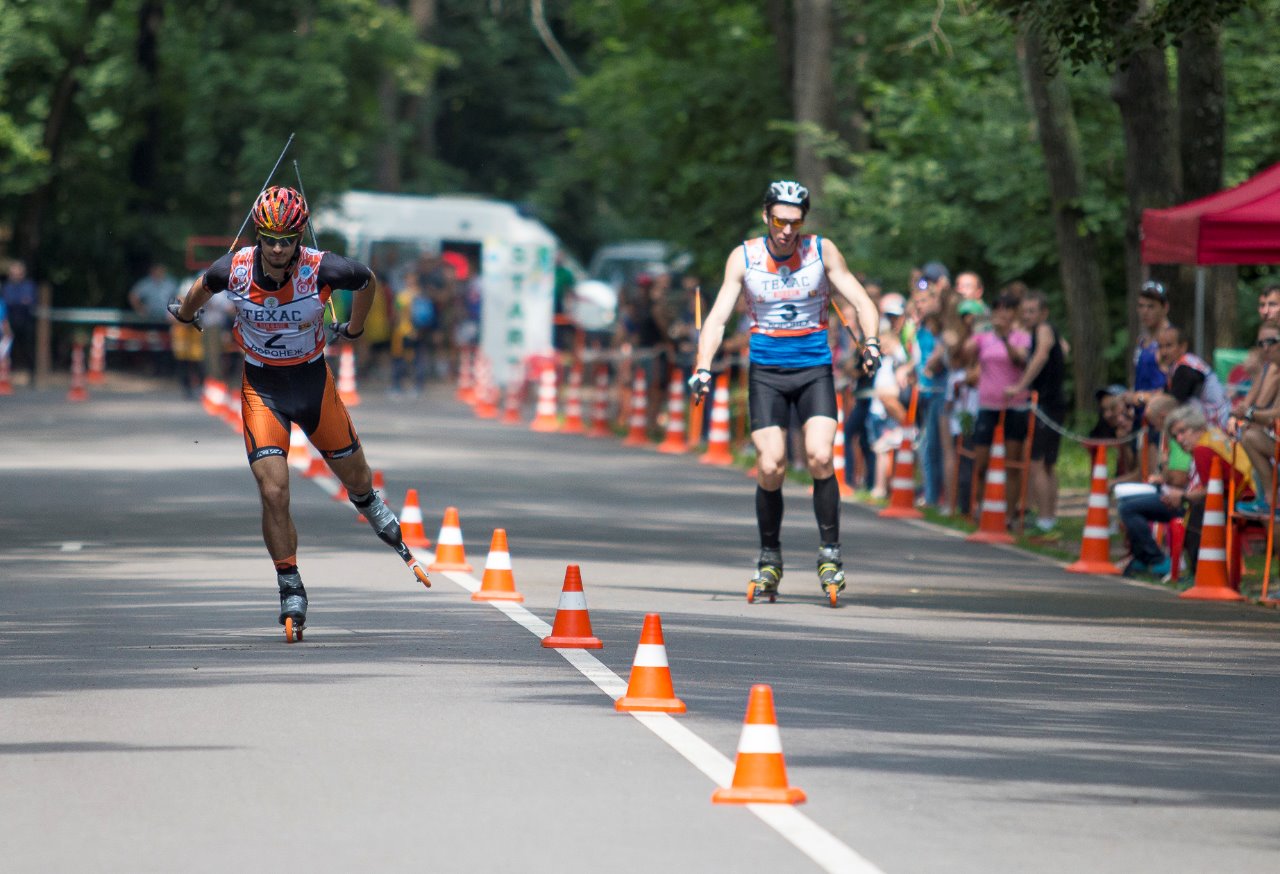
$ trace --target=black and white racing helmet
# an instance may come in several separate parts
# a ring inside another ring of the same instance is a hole
[[[775,204],[783,204],[799,206],[806,214],[810,206],[809,190],[795,181],[785,180],[772,182],[769,186],[765,195],[763,204],[766,209]]]

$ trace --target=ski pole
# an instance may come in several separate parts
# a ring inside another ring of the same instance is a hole
[[[301,177],[297,158],[292,161],[299,188],[299,192],[306,202],[307,198]],[[316,234],[308,213],[308,230],[310,231],[313,247],[317,249],[319,248]]]
[[[291,132],[285,145],[267,177],[259,191],[259,196],[269,185],[276,171],[283,160],[295,137],[295,133]],[[252,216],[253,207],[252,204],[235,236],[228,252],[232,251]]]

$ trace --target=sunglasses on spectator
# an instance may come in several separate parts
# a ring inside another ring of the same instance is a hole
[[[797,230],[801,229],[804,223],[804,218],[792,220],[783,219],[775,215],[770,215],[771,223],[774,228],[779,229],[791,228]]]
[[[1266,349],[1272,346],[1280,343],[1280,338],[1276,337],[1268,337],[1257,340],[1256,346],[1261,349]]]
[[[299,241],[301,234],[296,234],[277,236],[261,233],[258,236],[261,243],[265,246],[270,247],[279,246],[286,249],[291,247]]]

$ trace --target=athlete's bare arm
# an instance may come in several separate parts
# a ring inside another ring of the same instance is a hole
[[[354,336],[358,336],[363,333],[366,320],[376,298],[378,287],[376,276],[371,274],[369,281],[365,287],[354,294],[348,328],[349,332]]]
[[[194,319],[196,315],[209,301],[214,293],[206,287],[203,274],[194,281],[194,282],[180,303],[178,318],[186,323]]]
[[[827,277],[833,286],[854,308],[859,326],[865,339],[878,338],[880,313],[862,285],[849,269],[843,256],[836,245],[828,239],[824,239],[822,255]]]
[[[740,248],[735,248],[727,258],[723,282],[714,303],[703,322],[699,340],[695,370],[710,370],[714,358],[722,343],[726,324],[742,291],[745,274],[745,264]]]

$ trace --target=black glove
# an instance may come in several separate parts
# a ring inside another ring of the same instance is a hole
[[[181,304],[175,302],[167,304],[167,310],[172,317],[180,323],[194,326],[199,331],[203,331],[201,319],[201,311],[198,311],[193,318],[189,320],[181,318],[180,314]]]
[[[700,403],[710,391],[711,387],[711,374],[709,370],[703,369],[697,369],[687,382],[693,394],[694,403]]]
[[[363,331],[356,333],[351,333],[348,322],[339,323],[335,322],[328,325],[329,338],[329,342],[334,342],[339,338],[351,341],[356,339],[363,335]]]
[[[861,363],[863,372],[869,376],[874,376],[881,363],[881,352],[877,340],[872,339],[865,342],[861,351]]]

